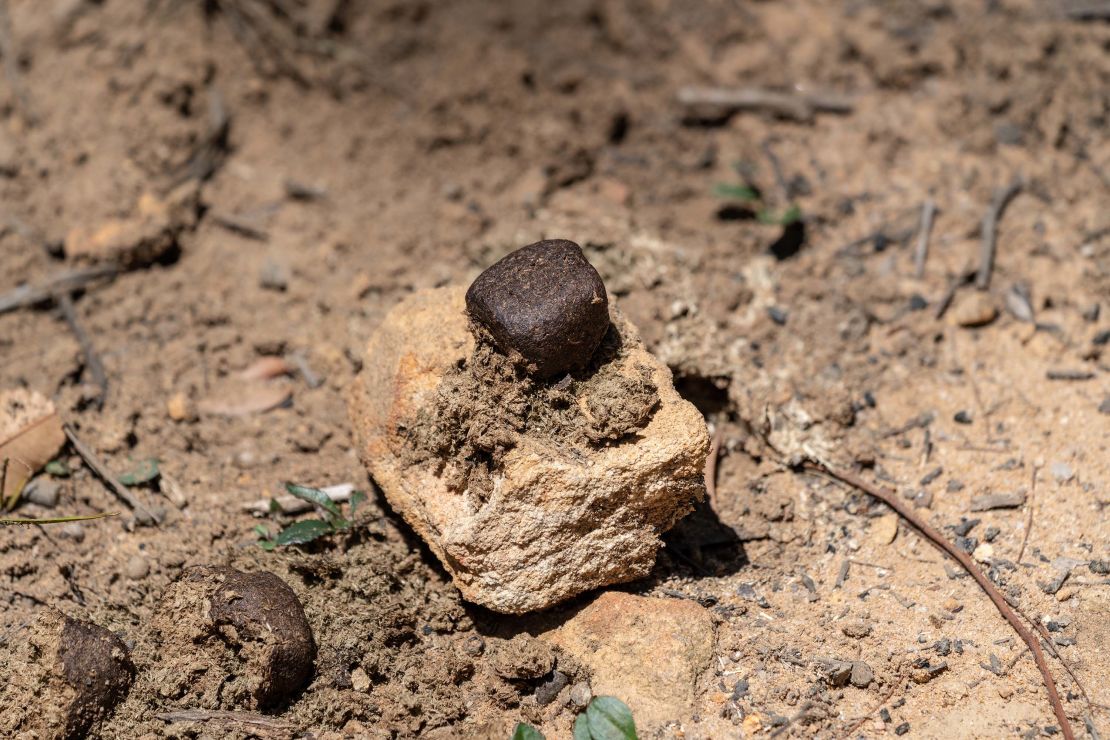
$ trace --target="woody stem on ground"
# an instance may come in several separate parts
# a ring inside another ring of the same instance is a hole
[[[1043,653],[1037,639],[1023,623],[998,590],[975,564],[969,555],[956,547],[939,532],[921,518],[891,490],[874,485],[846,471],[835,470],[817,462],[809,461],[804,464],[808,469],[821,473],[883,501],[936,546],[958,562],[974,579],[1029,648],[1040,671],[1049,699],[1065,740],[1074,740],[1074,735]]]

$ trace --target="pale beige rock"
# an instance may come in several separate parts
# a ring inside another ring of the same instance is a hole
[[[694,713],[698,683],[710,668],[714,652],[715,632],[713,616],[706,609],[691,601],[645,597],[607,591],[561,626],[540,636],[560,648],[589,670],[593,695],[616,696],[630,707],[641,735],[671,720],[688,721]]]
[[[413,464],[397,427],[429,402],[444,373],[471,354],[473,339],[466,322],[463,287],[449,287],[415,293],[392,310],[372,337],[350,397],[350,416],[362,457],[392,506],[405,518],[441,560],[465,598],[502,613],[521,613],[541,609],[593,588],[646,576],[652,567],[664,533],[704,494],[703,468],[708,450],[708,435],[702,415],[675,392],[669,369],[645,350],[634,327],[616,311],[612,315],[628,351],[624,357],[630,373],[649,367],[661,401],[644,429],[614,444],[591,450],[557,450],[543,440],[524,435],[504,459],[486,502],[448,489],[444,468],[435,461]]]

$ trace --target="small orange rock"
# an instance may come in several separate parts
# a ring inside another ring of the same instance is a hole
[[[943,605],[946,610],[952,613],[957,613],[963,609],[963,605],[954,598],[950,596],[944,603]]]
[[[167,412],[171,419],[175,421],[182,421],[189,417],[189,403],[186,395],[182,392],[177,392],[166,403]]]

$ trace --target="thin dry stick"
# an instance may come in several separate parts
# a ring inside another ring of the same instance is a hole
[[[137,524],[146,525],[152,525],[157,523],[157,518],[132,492],[128,490],[96,456],[94,452],[78,437],[72,427],[68,424],[63,424],[63,429],[74,449],[95,474],[100,477],[112,492],[135,512],[135,520]]]
[[[1022,189],[1024,184],[1020,176],[1014,179],[1007,187],[995,190],[991,205],[984,218],[982,229],[982,239],[980,255],[980,263],[976,278],[976,287],[982,291],[989,287],[994,262],[997,243],[997,228],[999,219],[1007,206]]]
[[[1031,487],[1028,504],[1029,508],[1024,535],[1019,552],[1015,562],[1020,565],[1030,536],[1033,523],[1036,487],[1039,468],[1035,465],[1032,466]]]
[[[872,716],[881,709],[889,700],[899,685],[894,683],[879,702],[870,710],[856,720],[843,734],[845,738],[849,737],[857,730]]]
[[[114,277],[120,269],[112,264],[98,267],[76,270],[68,270],[57,273],[42,283],[35,285],[22,285],[0,296],[0,314],[51,300],[59,293],[79,290],[100,279]]]
[[[100,514],[43,518],[0,518],[0,525],[38,525],[88,521],[107,517],[116,516],[117,512],[105,512]]]
[[[921,220],[915,252],[915,278],[923,278],[931,233],[936,212],[936,205],[932,199],[927,199],[922,206]]]
[[[100,391],[97,399],[97,410],[102,409],[108,394],[108,378],[102,362],[89,336],[78,320],[74,304],[69,292],[62,292],[56,298],[63,317],[69,328],[77,340],[85,360],[85,365]]]
[[[252,712],[220,710],[182,710],[156,714],[155,717],[168,723],[179,722],[212,722],[220,724],[228,724],[243,725],[264,730],[290,732],[294,729],[293,725],[280,719]]]
[[[953,545],[943,535],[922,519],[892,491],[872,484],[850,473],[831,469],[820,463],[808,462],[807,466],[811,469],[825,474],[884,502],[894,510],[935,545],[959,563],[973,578],[995,605],[998,610],[1033,653],[1036,664],[1041,673],[1049,699],[1065,740],[1074,740],[1074,735],[1040,645],[1036,638],[1023,623],[998,590],[976,565],[969,555]]]
[[[707,491],[707,497],[712,504],[715,500],[716,494],[716,485],[717,465],[722,434],[721,427],[719,424],[714,431],[708,456],[706,460],[705,469],[705,483]]]
[[[790,93],[754,88],[718,88],[684,87],[678,91],[677,98],[679,103],[686,106],[712,106],[729,111],[752,110],[766,110],[781,116],[805,121],[812,119],[816,112],[847,114],[854,110],[854,103],[850,98],[833,94],[821,93]]]

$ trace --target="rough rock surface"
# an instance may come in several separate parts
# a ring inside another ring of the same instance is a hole
[[[591,673],[590,684],[594,695],[614,695],[629,705],[640,731],[653,729],[671,720],[684,720],[694,712],[699,680],[711,665],[715,638],[714,620],[710,612],[692,601],[644,597],[618,592],[605,592],[559,627],[540,636],[571,655]]]
[[[225,566],[199,566],[188,569],[167,591],[145,637],[154,662],[141,679],[159,687],[159,693],[185,707],[209,709],[270,709],[288,700],[302,688],[312,673],[317,648],[302,606],[293,590],[276,575],[266,572],[244,572]]]
[[[458,487],[458,469],[470,463],[466,460],[415,456],[409,424],[433,404],[445,375],[464,366],[475,350],[475,339],[468,327],[463,288],[449,287],[415,293],[393,309],[371,339],[350,399],[350,414],[362,457],[391,504],[430,545],[467,599],[506,614],[539,610],[592,588],[646,576],[653,565],[661,537],[704,493],[703,471],[709,439],[702,415],[675,392],[669,369],[645,350],[634,327],[615,309],[610,316],[622,351],[612,360],[627,377],[650,376],[659,400],[641,428],[620,438],[565,445],[553,444],[550,434],[522,429],[491,462],[489,486],[479,494]],[[572,399],[580,408],[596,408],[588,397]]]
[[[85,737],[127,695],[134,671],[127,649],[121,640],[109,631],[92,623],[72,618],[50,608],[25,632],[21,630],[11,637],[14,647],[4,649],[4,658],[0,660],[0,674],[5,678],[0,684],[0,737],[71,738]]]

